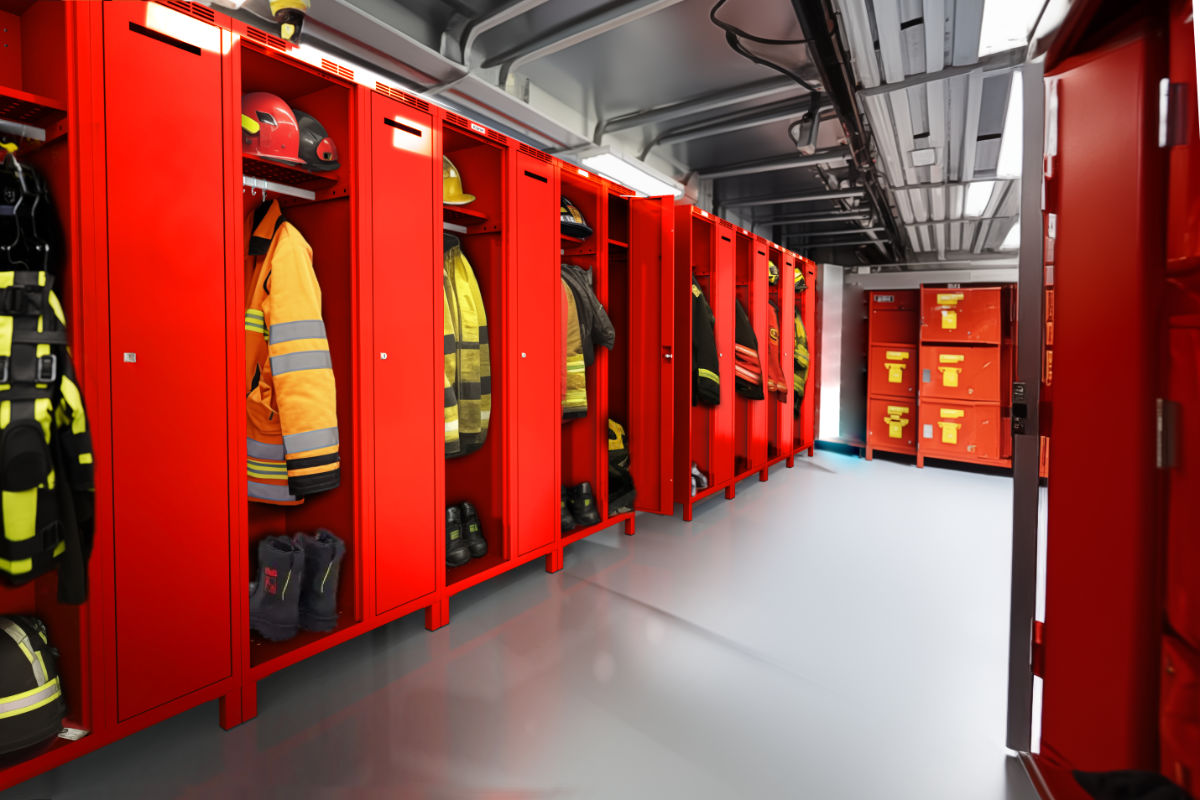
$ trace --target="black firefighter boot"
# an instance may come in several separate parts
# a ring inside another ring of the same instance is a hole
[[[577,523],[583,526],[591,526],[600,522],[600,516],[597,509],[595,496],[589,482],[584,482],[568,489],[568,495],[571,512]]]
[[[258,548],[258,579],[250,585],[250,628],[270,641],[282,641],[295,637],[299,628],[299,600],[304,570],[304,552],[297,542],[286,536],[270,536],[260,541]]]
[[[456,506],[451,506],[446,509],[446,562],[449,567],[459,567],[469,562],[471,557],[470,552],[463,537],[462,528],[462,517],[461,510]]]
[[[471,558],[480,558],[486,555],[488,551],[487,541],[482,534],[482,530],[478,514],[475,508],[470,502],[464,501],[458,505],[461,513],[463,533]]]
[[[304,552],[304,576],[300,594],[299,619],[301,628],[308,631],[329,632],[337,628],[337,598],[340,569],[346,549],[343,541],[326,529],[318,529],[312,536],[302,533],[297,537]]]
[[[561,532],[565,533],[575,529],[578,525],[571,512],[569,503],[568,490],[565,486],[561,488]]]

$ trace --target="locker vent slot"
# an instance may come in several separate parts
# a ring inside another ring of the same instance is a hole
[[[215,24],[215,13],[209,8],[199,3],[191,2],[186,2],[186,0],[170,0],[166,5],[191,16],[211,24]]]
[[[418,137],[422,137],[422,133],[420,130],[395,120],[388,118],[384,118],[384,123],[400,130]]]
[[[327,71],[349,80],[353,80],[354,75],[353,71],[345,67],[322,57],[321,62],[321,67]]]
[[[526,176],[532,178],[536,180],[544,183],[548,183],[548,179],[544,176],[526,170],[524,173]]]
[[[445,119],[453,124],[469,130],[470,128],[470,122],[465,118],[452,112],[446,112]]]
[[[427,102],[416,98],[406,93],[379,82],[377,82],[375,89],[379,93],[406,104],[424,112],[429,112],[429,106]]]
[[[489,137],[503,144],[507,144],[507,138],[505,135],[489,129],[488,132]]]
[[[547,163],[552,163],[552,157],[545,153],[523,144],[519,144],[519,151],[524,154]]]
[[[155,31],[133,22],[128,22],[129,29],[134,32],[198,56],[202,52],[200,48],[196,46]]]
[[[288,50],[288,45],[283,39],[269,34],[257,28],[248,25],[245,32],[246,39],[263,47],[268,47],[282,52]]]

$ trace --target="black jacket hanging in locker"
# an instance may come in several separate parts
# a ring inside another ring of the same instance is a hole
[[[715,338],[715,318],[708,302],[698,283],[693,277],[692,286],[693,307],[692,311],[693,371],[693,405],[717,406],[720,402],[720,380],[718,356]]]

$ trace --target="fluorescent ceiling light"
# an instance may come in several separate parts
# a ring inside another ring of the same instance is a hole
[[[982,217],[991,198],[996,181],[977,181],[969,184],[966,192],[964,213],[965,217]]]
[[[683,193],[683,187],[679,184],[654,174],[644,165],[632,163],[610,152],[604,152],[584,157],[582,161],[587,168],[647,196],[657,196],[668,195],[679,198]]]
[[[1021,74],[1015,71],[1012,76],[1008,105],[999,154],[996,173],[998,178],[1021,178],[1023,100]]]
[[[1006,251],[1018,250],[1020,246],[1020,221],[1014,223],[998,249]]]
[[[986,0],[983,11],[978,52],[979,57],[1027,45],[1034,24],[1046,0]]]

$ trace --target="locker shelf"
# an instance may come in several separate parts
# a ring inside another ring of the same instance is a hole
[[[561,240],[566,243],[571,244],[580,244],[584,243],[587,239],[576,237],[570,236],[565,234],[561,234]]]
[[[443,205],[443,217],[445,222],[466,226],[480,225],[485,223],[489,220],[487,214],[461,206]]]
[[[0,85],[0,131],[41,141],[51,139],[65,132],[66,109],[63,105],[53,99],[30,93],[8,86]]]
[[[626,242],[610,239],[608,244],[615,247],[627,249],[629,248],[629,244]]]
[[[579,528],[563,533],[561,537],[561,544],[565,546],[581,540],[603,530],[633,518],[634,512],[625,512],[608,517],[600,522],[590,526]]]
[[[253,633],[250,642],[250,665],[255,678],[260,679],[266,675],[288,666],[356,635],[357,631],[353,630],[363,624],[352,619],[350,614],[342,613],[338,627],[328,632],[301,631],[295,638],[281,642],[270,642]]]
[[[314,173],[300,167],[295,167],[250,154],[243,154],[243,174],[250,177],[314,191],[330,188],[337,183],[336,172],[326,173]]]

